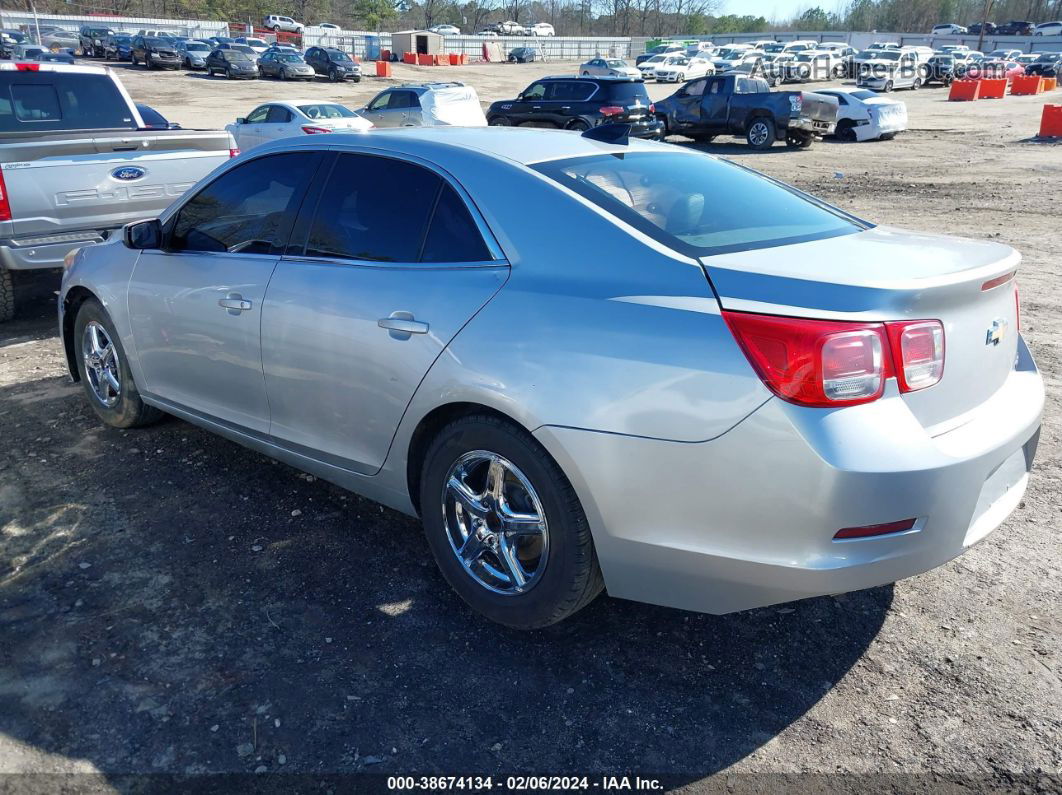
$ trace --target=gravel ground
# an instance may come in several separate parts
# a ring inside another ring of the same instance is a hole
[[[1060,591],[1062,332],[1061,146],[1033,142],[1044,96],[950,105],[938,89],[896,94],[908,103],[912,130],[889,143],[818,143],[809,151],[754,154],[728,138],[702,148],[754,166],[874,221],[1007,242],[1022,250],[1023,327],[1047,383],[1048,403],[1035,475],[1022,506],[1003,527],[956,562],[893,586],[719,617],[686,613],[602,597],[573,619],[547,630],[522,635],[486,623],[468,611],[437,574],[416,522],[176,420],[130,433],[103,427],[67,378],[55,329],[51,279],[19,282],[26,302],[18,320],[0,327],[0,773],[94,772],[101,787],[129,788],[123,774],[232,772],[297,773],[666,773],[669,786],[700,785],[713,773],[873,773],[852,785],[934,789],[942,782],[924,775],[900,781],[880,774],[946,774],[958,785],[1058,789],[1062,759]],[[121,70],[130,93],[187,126],[220,126],[269,98],[304,95],[361,104],[386,82],[369,79],[356,86],[228,83],[185,74],[152,74]],[[555,65],[452,67],[446,76],[473,84],[485,102],[514,94],[536,76],[572,68]],[[396,78],[409,80],[425,71],[399,66]],[[0,784],[19,789],[32,780],[15,778]],[[674,89],[650,85],[654,99]]]

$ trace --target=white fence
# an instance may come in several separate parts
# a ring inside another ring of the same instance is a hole
[[[611,37],[549,37],[521,36],[487,37],[468,35],[444,36],[443,49],[446,53],[465,54],[472,58],[481,58],[484,41],[498,43],[505,54],[515,48],[529,47],[540,50],[547,60],[565,61],[584,60],[597,56],[626,58],[631,56],[631,38]],[[389,33],[374,33],[362,31],[339,31],[316,28],[306,28],[303,38],[303,46],[320,46],[337,47],[360,57],[376,57],[379,50],[391,50],[391,37]],[[403,53],[396,53],[400,59]]]
[[[83,25],[90,25],[135,33],[142,29],[166,30],[176,34],[194,37],[206,37],[225,34],[228,28],[227,23],[218,21],[190,20],[109,16],[77,16],[40,14],[35,18],[41,26],[49,25],[56,26],[76,32]],[[22,11],[0,10],[0,28],[33,32],[35,23],[33,14]]]

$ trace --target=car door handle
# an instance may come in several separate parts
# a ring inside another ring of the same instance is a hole
[[[234,293],[225,298],[219,299],[218,302],[219,306],[228,310],[233,313],[250,310],[252,307],[252,302],[243,298],[241,295]]]
[[[417,334],[423,334],[429,332],[429,323],[415,320],[410,313],[400,312],[395,312],[390,317],[378,319],[378,326],[384,329],[406,335]]]

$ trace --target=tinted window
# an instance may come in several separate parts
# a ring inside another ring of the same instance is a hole
[[[388,109],[403,109],[413,107],[418,107],[419,103],[413,93],[408,91],[395,91],[391,93],[388,104]]]
[[[136,124],[125,101],[111,80],[97,75],[82,74],[8,71],[0,74],[0,132],[94,129],[135,129]]]
[[[479,232],[464,202],[450,186],[443,182],[442,188],[424,245],[421,262],[475,262],[491,260],[490,256]]]
[[[595,95],[595,99],[602,98],[602,93],[607,93],[608,100],[623,104],[630,104],[637,100],[644,105],[651,104],[644,83],[640,82],[618,82],[616,83],[604,83],[601,88],[601,92]]]
[[[343,106],[337,104],[325,103],[320,104],[304,105],[299,105],[298,109],[309,118],[318,119],[355,118],[357,114]]]
[[[571,101],[578,102],[587,100],[594,93],[596,86],[594,83],[586,81],[555,82],[552,87],[551,99],[555,101]]]
[[[270,107],[269,111],[265,120],[268,123],[285,123],[291,121],[292,115],[290,111],[283,107],[274,105]]]
[[[854,233],[865,228],[857,222],[786,187],[730,163],[694,154],[639,153],[626,155],[585,157],[542,163],[532,167],[597,204],[606,211],[674,249],[695,256],[776,246]]]
[[[275,254],[281,251],[308,181],[312,177],[319,155],[311,152],[272,155],[257,159],[237,167],[218,178],[185,204],[178,214],[172,228],[169,244],[173,250],[265,254]]]
[[[687,96],[700,96],[703,94],[706,83],[706,81],[702,80],[700,81],[694,81],[686,84],[684,89]]]
[[[418,260],[429,215],[435,202],[441,179],[424,168],[394,159],[364,155],[342,154],[337,161],[319,203],[317,213],[307,242],[306,255],[345,258],[373,261],[412,263]]]

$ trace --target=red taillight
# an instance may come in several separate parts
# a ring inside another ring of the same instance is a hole
[[[304,133],[309,134],[315,134],[330,133],[334,131],[332,129],[314,126],[302,126],[301,128]]]
[[[21,71],[38,72],[41,65],[34,63],[16,63],[16,70]]]
[[[883,392],[885,379],[891,375],[890,361],[885,354],[886,343],[883,324],[837,322],[730,312],[723,312],[725,319],[745,353],[765,384],[778,396],[790,402],[805,406],[832,407],[870,402],[880,397]]]
[[[1004,284],[1010,281],[1015,276],[1016,270],[984,282],[981,287],[981,291],[987,291]]]
[[[600,113],[604,116],[612,116],[621,114],[625,112],[625,108],[618,106],[602,106],[600,109]]]
[[[12,221],[12,215],[8,193],[2,170],[0,170],[0,221]]]
[[[927,388],[940,381],[944,367],[944,329],[938,320],[879,323],[856,323],[773,316],[724,311],[723,316],[752,365],[769,389],[788,402],[811,407],[834,407],[872,402],[882,396],[886,379],[896,376],[900,392],[909,392]]]
[[[900,392],[908,392],[924,389],[939,382],[943,374],[945,353],[944,348],[944,331],[941,322],[927,321],[886,323]]]
[[[648,110],[649,110],[650,115],[655,114],[655,103],[650,103]]]
[[[232,158],[237,157],[241,152],[239,148],[229,148],[229,157]]]
[[[904,532],[913,529],[917,519],[907,519],[899,521],[881,524],[846,528],[840,530],[834,535],[835,540],[862,538]]]

